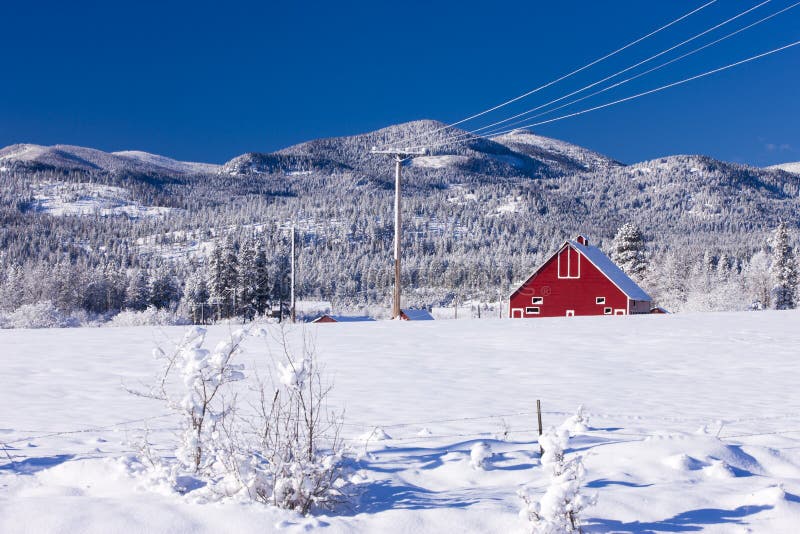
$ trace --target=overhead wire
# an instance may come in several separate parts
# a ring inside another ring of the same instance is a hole
[[[512,116],[475,129],[463,132],[452,136],[451,139],[456,139],[480,132],[503,124],[528,115],[534,112],[585,91],[652,61],[710,33],[734,21],[771,2],[771,0],[764,0],[759,3],[693,36],[659,52],[658,53],[581,88],[537,106]],[[650,72],[657,69],[652,69],[640,75],[640,76]]]
[[[501,135],[522,128],[530,128],[559,121],[609,107],[655,93],[724,71],[762,58],[785,50],[800,45],[800,41],[796,41],[785,45],[718,68],[652,89],[610,102],[564,115],[554,118],[525,125],[519,128],[513,128],[499,132],[493,135]],[[432,148],[449,145],[455,145],[463,142],[486,137],[481,135],[475,135],[473,138],[457,141],[449,141],[425,146]]]
[[[504,127],[515,126],[523,123],[528,120],[546,115],[574,104],[616,88],[650,73],[661,69],[667,66],[699,52],[709,47],[717,44],[753,27],[765,22],[783,13],[800,5],[800,1],[793,4],[770,15],[715,40],[679,56],[659,65],[615,83],[599,90],[570,101],[557,107],[546,110],[542,112],[508,124]],[[483,135],[488,136],[494,135],[499,129],[484,133]]]
[[[717,0],[710,0],[704,4],[684,14],[670,22],[647,34],[605,55],[570,72],[540,86],[508,100],[465,118],[433,130],[419,134],[410,138],[405,142],[410,142],[420,138],[432,135],[440,131],[445,130],[464,123],[492,112],[518,101],[569,78],[641,42],[695,14],[717,2]]]

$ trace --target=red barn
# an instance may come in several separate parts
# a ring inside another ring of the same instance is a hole
[[[562,316],[646,314],[651,310],[652,298],[633,281],[598,248],[590,245],[585,237],[579,236],[574,240],[567,241],[530,276],[509,298],[509,318],[553,317]]]

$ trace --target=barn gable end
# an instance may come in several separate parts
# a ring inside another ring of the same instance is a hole
[[[635,313],[648,313],[653,300],[599,249],[590,245],[583,235],[575,239],[567,241],[536,270],[509,298],[509,318],[522,318],[589,315],[625,315]]]

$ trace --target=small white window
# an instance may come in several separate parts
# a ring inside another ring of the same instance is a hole
[[[538,307],[526,307],[526,314],[539,314],[540,312],[540,308]]]
[[[604,310],[604,314],[607,315],[611,315],[612,313],[612,308],[610,307],[605,307]]]
[[[543,304],[543,297],[532,297],[532,304]]]
[[[605,304],[606,300],[605,297],[596,297],[596,304]]]

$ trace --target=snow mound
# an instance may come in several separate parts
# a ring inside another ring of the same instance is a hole
[[[470,465],[473,469],[482,470],[486,469],[489,460],[492,458],[493,454],[492,450],[489,444],[485,442],[478,442],[471,447],[470,454]]]

